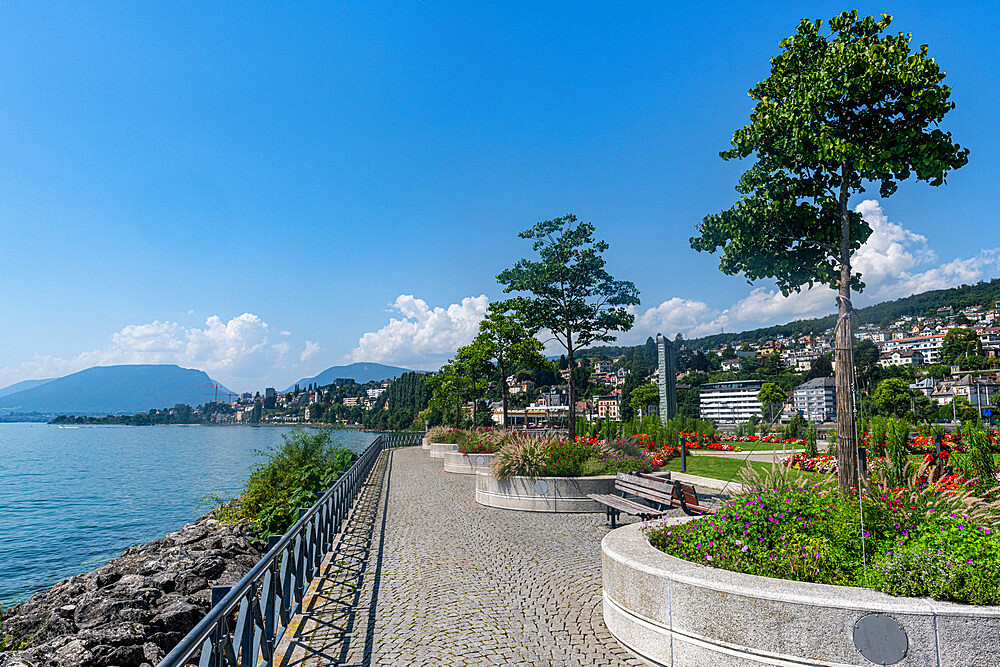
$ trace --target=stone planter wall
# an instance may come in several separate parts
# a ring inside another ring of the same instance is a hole
[[[444,456],[444,470],[449,473],[473,475],[480,471],[489,472],[493,454],[466,454],[457,451],[453,452],[446,452]]]
[[[430,457],[432,458],[443,459],[446,453],[449,452],[457,451],[458,445],[456,444],[440,443],[430,443]]]
[[[920,598],[899,598],[868,589],[781,580],[711,568],[669,556],[651,546],[637,523],[611,531],[602,541],[604,620],[609,630],[623,646],[651,665],[710,665],[714,667],[745,665],[856,665],[891,664],[910,666],[1000,665],[1000,607],[955,604]],[[869,623],[891,632],[866,635]],[[870,662],[855,645],[856,637],[874,659]],[[666,520],[674,525],[691,520],[684,518]]]
[[[502,481],[496,480],[489,471],[476,472],[476,502],[486,506],[507,509],[543,512],[604,512],[606,507],[586,497],[590,493],[601,494],[613,492],[615,476],[569,477],[545,477],[541,478],[515,477]]]

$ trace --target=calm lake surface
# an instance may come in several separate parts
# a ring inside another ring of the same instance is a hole
[[[232,426],[94,426],[62,427],[44,424],[0,424],[0,604],[17,603],[65,578],[100,567],[127,547],[161,537],[203,514],[208,508],[198,508],[199,501],[213,491],[234,493],[241,490],[252,464],[260,459],[252,452],[278,445],[291,428]],[[333,431],[333,440],[359,452],[378,435],[348,430]]]

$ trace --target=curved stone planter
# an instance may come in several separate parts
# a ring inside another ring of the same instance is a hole
[[[865,646],[865,629],[870,622],[893,631],[884,635],[870,634],[866,649],[876,664],[924,665],[1000,665],[1000,607],[963,605],[920,598],[897,598],[874,590],[776,579],[711,568],[672,557],[652,547],[636,523],[611,531],[602,539],[604,621],[612,634],[626,648],[651,665],[716,665],[795,665],[872,665],[855,645],[856,637]],[[665,520],[673,524],[685,523],[689,518]],[[885,651],[881,658],[873,650]],[[906,653],[900,660],[900,646]]]
[[[458,447],[458,444],[438,443],[430,443],[430,454],[429,452],[430,458],[443,459],[446,453],[456,451]]]
[[[495,479],[489,471],[476,472],[476,502],[482,505],[505,509],[545,512],[604,512],[606,507],[586,497],[589,493],[601,494],[613,492],[615,476],[567,477],[515,477],[502,481]]]
[[[456,451],[454,452],[446,452],[444,456],[444,470],[449,473],[473,475],[480,471],[489,472],[493,454],[466,454]]]

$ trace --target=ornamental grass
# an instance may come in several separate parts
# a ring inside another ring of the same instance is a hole
[[[582,437],[571,440],[555,435],[535,436],[513,432],[502,447],[495,453],[491,464],[493,475],[501,481],[515,476],[538,477],[571,477],[605,475],[621,472],[650,472],[656,468],[652,458],[639,443],[631,439],[622,439],[614,443]]]
[[[429,429],[426,436],[429,443],[458,444],[462,442],[468,436],[468,432],[462,429],[440,426],[436,426]]]
[[[467,454],[492,454],[500,450],[503,446],[509,442],[513,435],[512,431],[503,429],[478,428],[473,431],[459,444],[458,451]]]

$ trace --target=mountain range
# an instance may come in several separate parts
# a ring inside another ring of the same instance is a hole
[[[203,371],[183,368],[175,365],[118,365],[89,368],[60,378],[20,382],[0,390],[0,409],[23,413],[98,415],[117,413],[130,414],[168,407],[181,403],[197,406],[213,399],[216,382]],[[219,393],[230,391],[219,386]]]
[[[412,371],[405,368],[390,366],[372,362],[357,362],[344,366],[335,366],[328,368],[314,376],[301,379],[284,390],[284,392],[291,391],[297,385],[302,388],[314,383],[320,386],[332,384],[337,378],[351,379],[360,384],[370,382],[396,378],[403,374]]]

